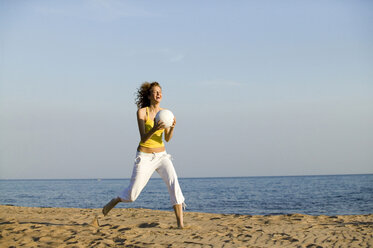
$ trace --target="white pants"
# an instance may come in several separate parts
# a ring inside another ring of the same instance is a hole
[[[170,199],[172,206],[178,204],[184,204],[184,197],[182,193],[174,167],[171,160],[171,156],[165,152],[151,153],[137,152],[135,162],[131,179],[130,184],[119,196],[122,202],[131,202],[135,201],[143,189],[146,185],[155,170],[156,170],[166,184],[170,195]]]

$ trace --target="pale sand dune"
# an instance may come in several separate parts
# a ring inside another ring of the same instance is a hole
[[[308,247],[373,247],[373,215],[337,216],[312,216],[296,214],[291,215],[265,216],[227,215],[189,212],[185,213],[185,222],[186,228],[182,230],[176,228],[174,213],[170,211],[158,211],[143,209],[114,209],[104,218],[100,213],[101,209],[42,208],[17,207],[13,206],[0,206],[0,247]],[[94,215],[98,215],[98,223],[94,223]]]

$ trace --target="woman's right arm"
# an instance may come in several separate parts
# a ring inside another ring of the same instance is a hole
[[[137,110],[137,117],[138,125],[140,136],[141,142],[146,142],[157,130],[162,129],[164,128],[164,124],[161,122],[155,123],[154,127],[148,132],[146,134],[145,130],[146,114],[146,109],[144,108]]]

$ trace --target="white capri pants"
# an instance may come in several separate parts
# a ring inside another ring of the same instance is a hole
[[[123,190],[119,196],[122,202],[131,202],[135,201],[141,192],[148,182],[154,172],[156,170],[166,184],[168,188],[170,199],[172,206],[179,204],[184,204],[184,197],[181,190],[178,180],[177,175],[171,160],[171,156],[165,152],[153,153],[146,153],[137,151],[137,152],[130,184],[127,189]]]

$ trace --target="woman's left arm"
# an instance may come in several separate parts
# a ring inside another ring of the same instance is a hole
[[[169,126],[171,127],[165,129],[165,138],[166,142],[169,142],[171,139],[173,135],[175,124],[176,126],[176,119],[174,116],[174,121],[172,125],[173,126]]]

